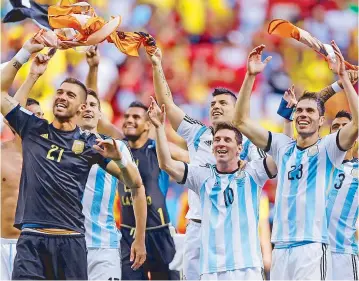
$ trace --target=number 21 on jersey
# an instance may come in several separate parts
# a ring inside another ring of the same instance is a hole
[[[60,162],[64,151],[64,149],[59,147],[55,145],[51,145],[51,149],[48,152],[46,158],[50,160]]]

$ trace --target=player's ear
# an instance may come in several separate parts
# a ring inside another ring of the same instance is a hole
[[[242,144],[240,144],[238,145],[237,146],[238,151],[237,149],[237,155],[240,155],[242,151],[243,148]]]
[[[322,127],[325,121],[325,116],[320,116],[319,119],[319,127]]]

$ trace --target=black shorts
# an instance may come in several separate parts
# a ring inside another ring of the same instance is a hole
[[[37,279],[63,280],[67,279],[87,280],[87,250],[84,235],[51,235],[29,232],[22,232],[18,240],[16,248],[17,252],[15,257],[12,275],[12,280]]]
[[[179,280],[179,273],[175,271],[169,271],[169,265],[173,259],[176,251],[174,241],[167,225],[156,229],[146,230],[145,241],[147,256],[145,264],[135,271],[131,269],[132,262],[130,262],[130,252],[132,243],[134,240],[131,229],[122,227],[121,230],[122,235],[121,242],[122,276],[122,280],[148,280],[148,273],[149,271],[153,279],[154,275],[159,274],[163,279],[172,280]]]

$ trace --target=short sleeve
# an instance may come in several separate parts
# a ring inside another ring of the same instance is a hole
[[[323,138],[324,145],[328,156],[330,160],[335,167],[340,167],[343,161],[346,154],[346,151],[341,148],[339,143],[339,139],[340,129],[338,132],[328,135],[327,136]]]
[[[241,160],[251,161],[263,158],[267,157],[264,151],[253,144],[249,139],[245,138],[243,140],[243,149],[240,155]]]
[[[273,133],[269,131],[268,143],[264,151],[266,152],[274,158],[277,163],[277,156],[280,148],[284,146],[293,141],[292,139],[284,134],[280,133]]]
[[[185,171],[183,181],[179,184],[183,184],[187,187],[192,190],[199,195],[200,189],[205,180],[210,176],[210,169],[206,167],[190,164],[184,163],[185,167]]]
[[[45,121],[37,117],[31,112],[24,108],[19,105],[18,105],[10,111],[5,117],[9,124],[16,132],[23,140],[29,133],[33,128]]]
[[[196,138],[196,135],[200,134],[207,130],[207,128],[205,125],[198,121],[189,117],[188,115],[185,115],[177,130],[177,132],[180,136],[186,140],[188,146],[193,143],[195,138]]]
[[[253,177],[254,181],[261,187],[263,187],[263,186],[268,179],[276,177],[274,176],[276,175],[271,175],[268,170],[266,162],[266,158],[262,159],[260,159],[254,160],[248,163],[249,168],[248,170],[249,174]]]
[[[127,162],[135,162],[134,158],[132,154],[129,146],[127,142],[120,140],[116,140],[116,143],[119,148],[123,158],[127,160]]]

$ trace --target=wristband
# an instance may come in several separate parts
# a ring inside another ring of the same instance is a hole
[[[281,101],[281,102],[277,111],[277,114],[286,119],[291,121],[293,120],[293,116],[294,110],[295,107],[289,108],[285,107],[289,104],[288,103],[283,97]]]
[[[342,91],[342,89],[339,85],[338,82],[336,82],[331,85],[331,86],[335,93]]]
[[[23,65],[25,63],[30,59],[31,53],[26,50],[27,49],[21,48],[15,56],[14,58],[21,64]]]
[[[116,163],[121,169],[126,167],[128,163],[127,159],[122,155],[122,158],[119,160],[114,161],[116,162]]]

